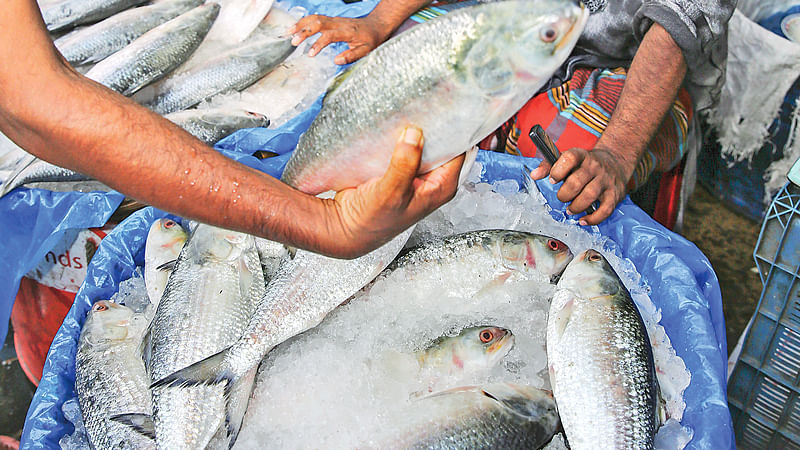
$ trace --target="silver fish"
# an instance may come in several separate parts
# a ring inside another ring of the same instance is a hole
[[[525,232],[508,230],[482,230],[458,234],[429,242],[409,250],[403,254],[387,268],[387,272],[403,268],[408,279],[443,280],[451,273],[466,274],[450,295],[469,298],[492,284],[500,284],[508,280],[525,279],[540,277],[551,282],[558,277],[572,258],[571,250],[563,242],[549,237]]]
[[[301,138],[281,179],[296,188],[312,194],[351,187],[382,174],[388,166],[395,143],[405,125],[414,125],[422,129],[425,141],[420,173],[429,171],[466,151],[499,126],[521,107],[551,76],[570,54],[584,26],[588,13],[573,0],[507,0],[464,7],[417,26],[388,41],[369,54],[336,80],[326,96],[321,111]]]
[[[54,41],[55,45],[67,61],[74,65],[96,63],[123,48],[148,31],[201,4],[203,0],[166,0],[151,5],[135,8],[121,12],[93,25],[77,30]]]
[[[153,313],[155,311],[163,293],[175,263],[188,237],[186,230],[173,220],[163,218],[155,221],[150,227],[145,246],[144,269],[144,280]]]
[[[447,374],[457,372],[470,372],[495,366],[512,349],[514,342],[514,337],[510,330],[492,326],[466,328],[455,336],[442,336],[426,348],[415,353],[420,368],[427,370],[433,370]]]
[[[124,95],[131,95],[146,85],[164,76],[184,62],[200,44],[219,13],[220,6],[215,3],[206,3],[150,30],[121,50],[101,61],[85,74],[86,76]]]
[[[33,183],[42,182],[61,182],[84,181],[91,180],[91,177],[79,173],[65,168],[60,167],[37,158],[34,158],[30,163],[12,173],[0,189],[0,197],[4,196],[17,187]]]
[[[260,79],[290,55],[294,49],[289,39],[279,39],[258,37],[247,41],[242,45],[187,71],[168,77],[157,89],[155,97],[148,107],[159,114],[165,114],[186,109],[219,93],[242,90]]]
[[[658,425],[658,387],[650,342],[640,314],[627,290],[613,269],[602,255],[594,250],[587,250],[576,257],[564,271],[551,304],[547,327],[547,354],[551,381],[568,442],[572,449],[652,449]]]
[[[247,328],[239,340],[227,349],[174,373],[165,376],[152,385],[156,388],[170,386],[231,384],[250,373],[273,347],[302,332],[317,326],[329,312],[344,302],[377,276],[399,253],[412,231],[412,227],[379,248],[359,258],[348,260],[331,258],[300,250],[291,258],[284,259],[276,271]]]
[[[41,6],[41,13],[48,30],[52,32],[68,29],[78,25],[100,21],[119,12],[146,2],[148,0],[65,0],[61,1],[48,3]]]
[[[269,126],[270,120],[262,114],[236,109],[219,108],[221,109],[196,109],[181,111],[165,115],[164,118],[168,119],[205,143],[211,145],[239,130],[247,128],[265,127]]]
[[[75,386],[89,441],[93,448],[133,448],[156,449],[152,438],[144,435],[152,431],[150,392],[148,388],[149,380],[142,357],[142,341],[148,323],[143,314],[135,314],[130,308],[108,301],[97,301],[89,312],[79,339],[76,360],[76,377]],[[114,419],[120,417],[140,417],[139,431]]]
[[[386,434],[390,437],[381,439],[378,448],[416,449],[538,449],[551,440],[558,428],[559,421],[555,403],[550,392],[523,385],[503,383],[484,386],[462,387],[436,393],[413,402],[405,413],[393,421],[392,431]]]
[[[170,277],[150,328],[152,349],[150,371],[151,379],[156,380],[230,346],[242,335],[265,289],[262,271],[252,236],[199,224],[182,250]],[[232,443],[236,439],[252,388],[255,374],[255,367],[235,383],[193,386],[159,387],[152,388],[155,431],[159,448],[177,449],[186,448],[205,448],[215,435],[222,435]]]

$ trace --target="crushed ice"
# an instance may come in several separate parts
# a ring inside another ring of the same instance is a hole
[[[414,396],[428,389],[432,381],[409,355],[440,335],[454,335],[467,326],[494,325],[512,330],[516,344],[500,365],[482,373],[463,375],[437,375],[436,389],[504,380],[549,389],[544,345],[547,313],[554,287],[535,281],[508,283],[469,299],[447,295],[455,289],[417,279],[409,282],[400,271],[382,277],[343,306],[334,311],[320,326],[275,348],[264,361],[236,448],[255,448],[268,441],[275,448],[344,448],[381,446],[380,437],[393,428],[392,416],[411,403]],[[420,222],[408,245],[419,244],[441,236],[473,230],[497,228],[522,230],[550,235],[564,241],[576,254],[590,247],[601,251],[622,278],[643,316],[651,341],[660,384],[671,420],[658,432],[656,448],[684,448],[693,432],[679,424],[684,408],[683,393],[691,377],[659,324],[660,312],[649,299],[649,292],[632,263],[614,253],[615,244],[604,237],[584,231],[573,220],[563,224],[552,219],[542,194],[520,192],[515,180],[502,180],[493,184],[479,183],[480,165],[476,163],[467,182],[452,201]],[[557,436],[550,448],[564,448],[562,439]]]

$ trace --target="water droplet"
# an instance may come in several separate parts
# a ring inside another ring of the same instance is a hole
[[[187,175],[191,172],[190,171],[189,169],[185,169],[184,172],[185,175]]]

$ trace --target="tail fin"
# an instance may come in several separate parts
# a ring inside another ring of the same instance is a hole
[[[231,385],[237,378],[224,367],[224,363],[225,357],[229,349],[226,349],[171,374],[155,382],[150,386],[151,388],[205,385],[211,385],[219,383],[225,383],[226,395],[230,391]]]
[[[155,431],[152,416],[140,413],[132,413],[130,414],[122,414],[110,417],[112,420],[128,426],[137,432],[151,439],[155,439]]]

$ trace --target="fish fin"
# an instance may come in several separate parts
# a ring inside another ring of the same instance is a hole
[[[501,273],[494,278],[481,288],[475,295],[476,298],[494,289],[503,285],[513,274],[512,270]]]
[[[168,261],[160,265],[155,269],[158,271],[173,271],[175,266],[177,262],[177,259],[169,261]]]
[[[220,383],[225,383],[226,399],[229,394],[231,386],[237,377],[225,370],[223,365],[228,349],[226,349],[177,371],[151,384],[151,389],[161,387],[197,386],[198,385],[212,385]]]
[[[296,247],[285,245],[285,248],[289,257],[289,259],[294,259],[296,255],[298,250]]]
[[[539,189],[536,188],[530,175],[533,170],[526,164],[523,164],[522,167],[522,188],[521,190],[527,193],[531,193],[533,189]]]
[[[156,436],[155,435],[154,423],[151,415],[139,413],[132,413],[128,414],[123,414],[112,416],[110,419],[130,427],[131,428],[142,435],[155,440]]]
[[[352,65],[352,66],[336,75],[333,80],[329,85],[326,91],[326,96],[335,90],[353,73],[355,68],[364,60],[362,59]]]
[[[565,330],[568,325],[571,318],[572,313],[574,305],[574,300],[570,298],[564,305],[557,313],[554,318],[557,333],[560,338],[564,334]]]

